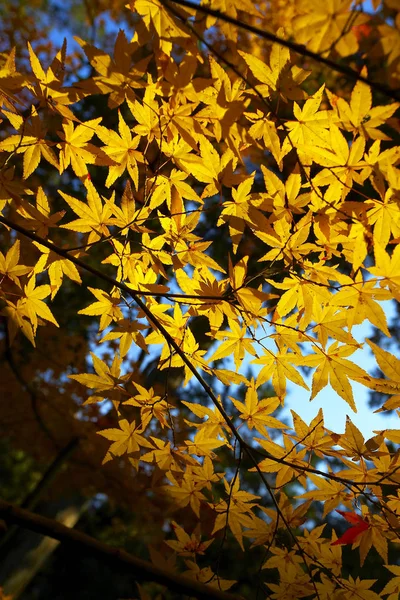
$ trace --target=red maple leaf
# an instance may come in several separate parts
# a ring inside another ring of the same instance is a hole
[[[334,542],[330,545],[348,544],[352,544],[358,536],[368,529],[370,526],[369,522],[357,514],[356,513],[348,512],[337,510],[337,512],[343,516],[352,526],[340,537]]]

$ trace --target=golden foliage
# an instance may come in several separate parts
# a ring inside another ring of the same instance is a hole
[[[175,517],[167,552],[182,558],[186,575],[224,590],[235,585],[207,563],[209,546],[231,533],[243,552],[262,544],[266,553],[262,568],[279,573],[267,586],[266,597],[285,600],[301,598],[398,598],[400,567],[388,564],[388,549],[400,542],[400,500],[394,491],[400,482],[399,429],[385,429],[366,441],[348,416],[343,435],[327,430],[321,410],[308,426],[293,410],[291,425],[274,416],[285,403],[288,382],[310,391],[310,401],[330,384],[341,410],[357,410],[352,381],[382,395],[381,412],[400,408],[400,359],[370,340],[359,339],[359,325],[367,321],[389,339],[391,335],[382,303],[400,300],[400,147],[393,141],[399,130],[398,108],[399,57],[399,12],[392,25],[361,10],[361,2],[341,1],[259,2],[132,0],[125,9],[136,24],[133,37],[120,30],[112,54],[76,37],[86,56],[72,72],[65,45],[43,61],[29,41],[25,62],[12,47],[0,55],[0,94],[2,125],[0,148],[0,206],[4,251],[0,256],[2,318],[7,328],[7,343],[17,343],[21,334],[41,350],[41,329],[68,331],[68,318],[50,308],[67,289],[79,299],[73,319],[97,324],[103,338],[92,338],[93,369],[84,373],[85,352],[63,383],[83,411],[91,408],[104,443],[93,437],[90,444],[105,451],[104,463],[126,460],[128,476],[151,471],[153,496],[164,500]],[[372,547],[393,578],[384,586],[342,574],[340,545],[359,548],[361,566]],[[352,527],[338,539],[321,525],[308,532],[307,515],[316,502],[323,505],[323,519],[337,509]],[[351,356],[367,342],[383,377],[366,371]],[[151,386],[140,361],[155,360],[158,379]],[[258,496],[245,488],[249,473],[259,478]],[[85,286],[95,298],[89,305],[77,291],[76,285]],[[190,389],[201,389],[208,401],[187,400]],[[206,343],[193,324],[203,318]],[[80,427],[80,417],[71,408],[70,421]],[[107,424],[97,406],[105,400]],[[226,455],[233,457],[235,469],[225,467]],[[272,397],[265,397],[265,383],[273,387]],[[241,373],[251,363],[253,376]],[[329,466],[320,470],[315,465],[322,461]],[[341,66],[345,56],[352,68]],[[282,543],[282,529],[290,540]]]

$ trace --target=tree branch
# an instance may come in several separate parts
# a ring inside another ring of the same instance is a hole
[[[167,571],[124,551],[101,542],[92,537],[73,529],[69,528],[54,520],[36,514],[18,507],[0,499],[0,517],[7,521],[43,535],[48,536],[70,546],[73,550],[81,552],[85,551],[110,565],[128,568],[138,581],[152,581],[166,586],[173,591],[203,600],[243,600],[242,596],[221,591],[208,585],[200,583],[185,576]]]
[[[66,463],[77,448],[79,444],[79,438],[73,437],[69,442],[59,453],[43,474],[40,480],[34,488],[28,494],[25,498],[21,506],[25,509],[33,510],[37,505],[44,493],[50,486],[59,473],[61,469]],[[8,529],[4,535],[0,540],[0,556],[5,553],[5,549],[10,548],[10,542],[13,538],[17,530],[17,526],[15,526]]]

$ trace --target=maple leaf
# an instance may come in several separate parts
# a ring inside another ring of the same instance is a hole
[[[146,137],[150,143],[153,139],[158,139],[161,137],[162,125],[160,118],[160,111],[158,103],[154,98],[155,94],[155,90],[151,86],[147,86],[144,96],[143,102],[136,100],[132,102],[129,98],[127,102],[130,111],[138,124],[133,127],[133,131],[141,137]]]
[[[140,407],[141,423],[142,428],[144,431],[154,416],[157,419],[163,428],[165,427],[169,428],[170,426],[168,419],[170,419],[170,406],[165,397],[161,397],[155,394],[153,388],[147,389],[135,382],[133,384],[139,393],[124,402],[124,405],[128,405]]]
[[[194,480],[204,489],[212,490],[212,484],[219,481],[223,477],[223,473],[214,473],[214,466],[210,456],[205,456],[202,465],[190,465],[190,469]]]
[[[388,286],[396,299],[400,301],[400,245],[396,246],[391,256],[386,251],[383,246],[378,243],[374,245],[375,261],[376,266],[371,267],[367,270],[374,275],[382,278],[379,282],[381,287]]]
[[[151,440],[150,444],[151,450],[140,457],[140,460],[149,463],[155,463],[160,470],[173,472],[182,472],[182,467],[195,462],[193,458],[183,453],[176,449],[171,448],[171,443],[152,436],[148,439]]]
[[[185,563],[188,568],[188,570],[184,572],[184,575],[190,578],[205,584],[209,585],[214,588],[225,591],[226,590],[233,586],[237,582],[234,580],[230,580],[224,579],[214,573],[210,567],[206,567],[202,568],[193,561],[185,560]]]
[[[314,146],[325,148],[330,148],[329,129],[331,114],[326,110],[319,111],[325,86],[323,85],[313,96],[306,100],[302,108],[295,102],[293,108],[293,110],[296,121],[286,121],[285,128],[288,133],[282,144],[281,158],[287,154],[293,147],[300,148],[301,151],[299,155],[302,164],[307,164],[308,153],[306,148],[310,149]]]
[[[201,369],[206,372],[212,372],[204,358],[207,350],[201,350],[199,345],[190,329],[187,329],[183,340],[182,349],[185,354],[189,359],[193,367]],[[184,381],[185,386],[192,379],[194,375],[193,371],[186,362],[183,361],[181,356],[174,354],[170,363],[171,367],[184,367],[184,372],[185,376]],[[169,361],[165,361],[164,368],[168,368]]]
[[[246,118],[253,123],[249,130],[249,135],[255,140],[262,138],[265,146],[271,153],[279,166],[282,166],[281,157],[281,144],[277,129],[274,121],[265,116],[263,112],[258,109],[256,113],[245,113]]]
[[[105,199],[105,200],[108,205],[112,215],[115,217],[113,224],[121,229],[121,235],[126,235],[129,230],[135,231],[141,233],[151,231],[146,227],[143,224],[146,220],[150,212],[150,208],[141,206],[137,209],[131,186],[130,180],[128,179],[125,186],[119,206],[115,203],[113,195],[109,200]]]
[[[16,240],[12,247],[7,252],[5,256],[0,252],[0,274],[2,274],[1,281],[4,281],[4,278],[7,278],[14,282],[18,287],[22,287],[18,278],[32,272],[32,267],[21,265],[19,264],[20,252],[20,241]]]
[[[375,243],[383,248],[385,248],[389,242],[391,234],[395,237],[399,235],[400,224],[398,219],[397,200],[396,196],[390,187],[381,201],[376,199],[367,200],[366,204],[371,207],[367,213],[368,222],[374,225],[373,234],[373,238]]]
[[[385,565],[385,568],[389,570],[395,577],[390,580],[385,586],[381,593],[382,596],[386,595],[390,595],[388,600],[396,600],[400,591],[400,566],[396,565]]]
[[[365,443],[364,437],[359,429],[353,423],[348,415],[346,415],[346,427],[344,435],[340,435],[336,433],[331,433],[332,439],[344,449],[346,456],[350,456],[354,460],[359,460],[363,457],[367,459],[371,459],[371,451]]]
[[[229,484],[224,478],[225,493],[230,498],[229,511],[227,501],[223,500],[213,506],[217,514],[212,534],[228,525],[243,551],[244,551],[243,540],[243,527],[249,527],[253,523],[250,515],[254,506],[258,505],[252,501],[259,499],[259,496],[250,493],[240,489],[240,477],[238,476]]]
[[[9,300],[6,300],[6,306],[1,310],[1,314],[7,318],[8,333],[10,338],[10,345],[13,342],[17,332],[20,331],[24,334],[34,347],[36,346],[35,341],[35,332],[32,324],[23,308],[23,300],[19,299],[17,303],[13,303]]]
[[[58,327],[60,327],[53,315],[48,306],[42,300],[51,294],[51,289],[49,285],[41,285],[36,287],[36,279],[35,275],[31,275],[28,283],[24,287],[24,295],[20,302],[19,307],[23,314],[31,321],[34,333],[35,333],[38,325],[38,317],[46,320]]]
[[[272,248],[258,260],[263,261],[271,261],[283,258],[286,264],[291,265],[294,260],[302,262],[302,257],[317,249],[315,245],[311,243],[307,243],[311,226],[311,215],[309,212],[293,227],[284,217],[273,223],[272,227],[269,225],[267,229],[262,230],[258,228],[254,228],[254,234],[265,243]]]
[[[302,214],[306,211],[301,208],[309,203],[308,194],[299,194],[301,187],[301,176],[298,162],[285,183],[274,173],[263,165],[261,167],[267,192],[259,195],[259,200],[254,202],[264,210],[272,213],[277,220],[284,218],[290,223],[294,214]],[[259,224],[257,214],[257,218],[253,220],[255,224]]]
[[[127,280],[137,287],[139,286],[139,279],[143,265],[140,254],[131,251],[131,247],[130,242],[126,242],[123,244],[117,240],[113,240],[112,244],[114,249],[112,254],[102,261],[105,264],[111,264],[117,267],[117,275],[116,277],[118,281],[125,281]]]
[[[246,326],[242,326],[232,319],[228,319],[229,326],[229,330],[208,334],[215,339],[223,341],[214,353],[208,361],[213,362],[233,354],[236,370],[239,370],[246,353],[248,353],[254,356],[256,352],[253,347],[254,341],[253,339],[244,337],[247,331]]]
[[[314,162],[322,166],[327,167],[318,173],[313,180],[316,186],[329,186],[327,191],[324,196],[326,200],[335,202],[344,200],[353,186],[353,182],[362,184],[368,174],[364,169],[366,163],[363,159],[365,147],[365,139],[361,136],[357,137],[352,143],[350,147],[346,139],[335,124],[331,122],[329,132],[329,146],[321,147],[317,144],[313,149],[299,144],[297,146],[302,152],[306,152],[308,157]]]
[[[101,156],[101,151],[89,141],[96,132],[96,128],[100,124],[102,117],[79,124],[74,130],[73,122],[69,121],[63,124],[63,132],[57,133],[62,140],[58,145],[60,152],[59,158],[60,162],[59,171],[61,175],[70,164],[75,174],[79,177],[87,177],[88,173],[87,164],[99,164],[108,165],[114,163],[106,155]]]
[[[129,395],[126,391],[123,385],[130,377],[129,375],[120,376],[122,360],[118,355],[115,355],[111,367],[110,367],[92,352],[91,353],[95,373],[87,373],[72,375],[68,377],[75,380],[98,393],[101,392],[108,392],[112,395],[105,394],[118,403],[121,395]],[[90,403],[93,401],[93,397],[91,397],[85,402]],[[106,396],[102,394],[102,399]]]
[[[359,133],[367,138],[386,140],[390,138],[382,131],[376,128],[385,123],[399,107],[399,103],[394,103],[390,105],[372,107],[372,97],[371,88],[364,82],[358,81],[353,89],[349,103],[343,98],[336,96],[327,89],[327,94],[333,109],[347,130]],[[367,77],[367,73],[364,67],[361,73]]]
[[[249,195],[254,179],[254,172],[250,177],[241,183],[236,190],[232,189],[232,201],[224,202],[223,209],[216,226],[228,221],[229,230],[232,241],[234,253],[237,253],[238,245],[243,235],[246,222],[251,221],[249,213],[250,206],[249,203]]]
[[[190,278],[183,269],[179,270],[176,274],[176,280],[180,288],[187,294],[198,296],[198,301],[196,297],[196,304],[191,307],[192,313],[198,315],[204,315],[209,320],[211,332],[218,331],[221,327],[225,315],[232,317],[236,314],[229,303],[223,300],[223,296],[227,289],[227,283],[225,279],[218,281],[208,268],[201,267],[194,270]]]
[[[191,535],[187,534],[183,528],[179,526],[176,522],[172,521],[171,526],[178,540],[167,540],[166,544],[170,547],[180,556],[189,556],[204,555],[206,549],[213,543],[213,539],[203,542],[202,543],[200,535],[199,535],[194,532]]]
[[[16,105],[18,101],[16,94],[21,90],[25,80],[25,76],[16,71],[15,60],[15,47],[10,48],[9,54],[3,54],[4,59],[0,65],[0,106],[4,106],[15,114],[17,112]]]
[[[369,529],[370,525],[368,520],[355,513],[338,510],[336,512],[342,515],[352,526],[340,537],[336,541],[332,542],[332,545],[340,545],[353,544],[359,536]]]
[[[189,35],[175,19],[167,11],[159,0],[131,0],[130,6],[142,17],[146,27],[159,36],[160,49],[168,55],[172,48],[172,41],[177,39],[190,37]]]
[[[280,580],[278,584],[269,583],[267,584],[277,598],[283,598],[289,594],[296,593],[296,598],[300,598],[308,596],[313,592],[313,586],[308,574],[304,574],[299,565],[289,563],[287,564],[282,562],[280,570]]]
[[[361,323],[367,319],[388,337],[391,337],[387,325],[385,312],[377,301],[388,300],[391,298],[391,294],[381,289],[375,287],[375,281],[371,281],[363,282],[361,274],[355,277],[352,286],[341,288],[329,301],[330,306],[348,306],[346,314],[348,327],[350,331],[352,326]]]
[[[244,403],[229,397],[240,413],[239,417],[246,423],[250,430],[254,428],[260,433],[265,434],[267,428],[273,428],[282,429],[287,427],[284,423],[269,415],[280,406],[280,400],[276,397],[268,397],[259,402],[254,380],[252,380],[247,390]]]
[[[296,446],[285,435],[284,440],[284,448],[271,440],[267,440],[256,438],[255,439],[267,452],[272,458],[266,458],[259,463],[258,467],[262,472],[271,473],[277,473],[276,482],[276,487],[281,488],[287,483],[291,481],[293,477],[297,477],[301,479],[302,472],[301,467],[306,451],[305,447],[296,452]],[[288,464],[282,464],[279,459],[284,459]],[[251,471],[256,471],[255,467],[251,469]]]
[[[37,235],[43,238],[47,237],[50,228],[58,227],[57,223],[65,214],[64,210],[51,214],[49,201],[42,187],[39,187],[36,194],[36,204],[35,206],[26,200],[22,198],[18,208],[18,212],[25,220],[24,224],[27,229],[33,229]]]
[[[136,321],[128,319],[121,319],[116,322],[116,330],[107,333],[100,341],[102,342],[114,340],[119,340],[120,342],[119,350],[121,358],[124,358],[128,352],[133,342],[145,352],[148,353],[147,345],[140,331],[147,329],[145,325]]]
[[[59,168],[57,157],[52,149],[55,143],[46,139],[46,129],[37,112],[36,108],[32,108],[32,113],[27,122],[21,119],[16,119],[12,113],[7,114],[9,119],[20,132],[19,134],[9,136],[0,143],[0,151],[19,154],[23,153],[23,178],[26,179],[36,170],[42,157],[55,167]]]
[[[307,357],[297,358],[299,365],[301,361],[309,366],[318,366],[313,376],[311,400],[328,384],[328,380],[333,388],[350,406],[355,413],[357,411],[352,390],[349,379],[359,380],[364,378],[368,379],[368,374],[363,369],[344,357],[353,354],[356,349],[354,346],[347,345],[339,346],[338,342],[334,342],[326,352],[314,345],[316,353]]]
[[[212,143],[204,136],[199,135],[199,142],[200,156],[192,152],[183,154],[179,156],[175,156],[175,162],[179,168],[189,174],[193,175],[200,182],[207,184],[202,194],[202,198],[214,195],[219,191],[220,187],[219,177],[222,172],[223,165],[223,161]],[[190,146],[186,146],[190,149]]]
[[[322,477],[317,476],[311,473],[306,477],[317,487],[296,497],[303,498],[319,501],[324,503],[323,517],[324,517],[333,510],[336,506],[349,501],[348,492],[344,484]]]
[[[115,457],[125,454],[135,454],[139,452],[141,447],[149,445],[146,439],[141,434],[142,430],[136,427],[135,420],[130,423],[125,419],[119,420],[119,428],[113,428],[104,430],[97,432],[100,435],[113,442],[109,448],[103,462],[103,464]]]
[[[166,485],[161,487],[162,491],[173,499],[174,504],[174,508],[184,507],[190,505],[193,511],[198,518],[200,517],[200,506],[202,502],[206,501],[206,498],[201,491],[201,485],[193,479],[193,478],[189,469],[182,477],[174,477],[171,472],[167,472],[167,478],[171,485]]]
[[[115,163],[110,165],[109,172],[106,182],[106,186],[109,187],[127,170],[137,190],[138,186],[138,179],[139,177],[137,163],[138,160],[143,160],[143,156],[141,152],[136,150],[140,140],[140,136],[132,137],[131,130],[127,125],[120,111],[118,115],[119,120],[118,125],[119,135],[115,132],[101,126],[96,127],[96,134],[106,145],[100,149]]]
[[[202,96],[202,103],[207,105],[196,113],[196,119],[199,118],[208,122],[217,141],[226,140],[230,150],[235,156],[240,156],[240,136],[237,126],[237,122],[246,107],[249,103],[243,92],[243,83],[241,78],[231,77],[212,56],[209,57],[212,82],[212,86],[208,87],[206,91]],[[192,145],[191,140],[187,139],[187,136],[182,136]],[[202,138],[197,133],[197,139]],[[223,163],[223,159],[221,159],[221,168]]]
[[[308,3],[303,3],[304,9],[301,14],[294,19],[293,27],[296,34],[296,38],[300,44],[306,44],[309,49],[315,52],[326,53],[333,47],[341,56],[347,56],[358,51],[358,42],[354,31],[354,27],[361,25],[368,20],[368,16],[360,12],[356,12],[352,13],[352,25],[353,29],[348,30],[348,25],[349,11],[352,3],[351,0],[333,0],[327,4],[324,0],[318,0],[310,7]]]
[[[204,429],[208,437],[216,438],[219,436],[226,437],[224,430],[228,427],[223,416],[217,407],[210,408],[193,402],[182,401],[182,403],[188,407],[191,412],[201,419],[208,419],[200,423],[196,423],[186,420],[186,423],[201,430]],[[207,436],[205,435],[203,439]],[[220,399],[218,399],[219,403]]]
[[[60,194],[73,211],[80,217],[66,224],[61,225],[61,227],[82,233],[89,233],[88,240],[88,244],[97,241],[103,236],[109,236],[110,232],[108,226],[113,225],[115,221],[111,216],[112,212],[111,206],[113,202],[110,200],[103,205],[99,194],[91,181],[86,181],[85,185],[87,192],[87,203],[79,200],[59,190]]]
[[[234,18],[238,18],[238,12],[244,11],[250,15],[259,17],[261,13],[251,0],[245,0],[242,2],[239,0],[214,0],[213,7],[223,13]],[[207,19],[207,27],[211,27],[216,24],[217,21],[221,29],[223,33],[228,39],[236,42],[238,33],[236,28],[231,23],[222,21],[220,22],[216,20],[216,17],[208,16]]]
[[[302,362],[302,358],[297,354],[288,352],[287,348],[276,354],[270,350],[266,349],[261,356],[251,361],[252,364],[258,364],[263,366],[258,375],[256,382],[258,387],[264,384],[272,377],[272,382],[277,396],[281,399],[285,398],[286,391],[286,378],[305,389],[309,389],[299,372],[294,366]]]
[[[305,447],[308,451],[313,452],[319,457],[323,457],[325,452],[331,449],[331,437],[325,432],[323,413],[321,408],[315,417],[311,421],[309,426],[304,421],[295,411],[291,410],[293,421],[294,434],[289,434],[291,439]]]
[[[136,38],[128,42],[124,31],[120,29],[117,35],[114,47],[114,55],[113,59],[103,50],[92,45],[76,36],[74,38],[83,49],[90,63],[99,75],[87,80],[83,80],[78,83],[79,88],[89,93],[98,93],[109,94],[108,107],[113,108],[121,105],[125,99],[135,100],[135,89],[141,89],[145,87],[144,77],[151,55],[140,60],[135,60],[132,66],[133,55],[141,48]]]
[[[122,312],[118,305],[120,304],[120,294],[119,290],[114,290],[111,294],[107,294],[105,291],[88,287],[89,291],[97,298],[97,302],[93,303],[86,308],[79,311],[79,314],[89,315],[87,316],[99,315],[101,316],[99,330],[104,330],[113,321],[120,321],[123,317]]]
[[[229,280],[234,295],[245,312],[242,311],[242,316],[247,324],[249,317],[254,316],[262,315],[262,302],[272,297],[266,294],[259,289],[255,289],[246,285],[247,268],[249,257],[245,256],[233,266],[229,256]]]
[[[82,282],[79,272],[75,264],[46,247],[34,241],[34,245],[41,251],[42,255],[36,264],[34,269],[36,273],[39,273],[46,269],[47,269],[50,281],[51,295],[52,301],[59,290],[63,282],[64,275],[76,283],[81,284]]]
[[[184,441],[190,454],[194,454],[198,456],[202,456],[214,458],[216,457],[215,453],[211,451],[224,445],[225,445],[225,440],[220,440],[216,438],[212,438],[205,428],[201,428],[195,435],[193,441]]]
[[[158,208],[165,200],[171,213],[177,213],[184,212],[183,198],[197,202],[202,203],[201,199],[195,191],[191,188],[189,184],[184,181],[187,177],[187,174],[173,168],[168,177],[161,174],[159,174],[153,178],[148,179],[147,184],[151,195],[150,200],[150,204],[152,208]]]
[[[400,392],[400,360],[388,352],[378,346],[370,340],[366,340],[366,341],[372,350],[379,367],[383,372],[387,379],[380,379],[372,377],[365,378],[359,381],[364,385],[379,392],[389,394],[397,394],[395,395],[384,403],[382,407],[374,412],[380,412],[386,410],[392,410],[400,406],[400,396],[396,393]]]
[[[40,104],[45,106],[47,110],[55,111],[67,119],[73,121],[79,121],[67,106],[74,103],[81,98],[77,89],[72,86],[63,86],[67,42],[65,37],[62,47],[52,61],[46,72],[44,70],[29,41],[28,46],[30,64],[33,72],[33,76],[27,86],[35,95],[40,100]]]

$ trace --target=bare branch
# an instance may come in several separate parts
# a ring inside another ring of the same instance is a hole
[[[243,600],[242,596],[224,592],[181,575],[164,570],[146,561],[124,551],[101,542],[92,537],[73,529],[69,528],[54,520],[36,514],[18,507],[0,499],[0,515],[6,522],[10,522],[40,534],[48,536],[61,542],[80,552],[85,551],[105,562],[114,566],[125,567],[139,581],[152,581],[166,586],[173,591],[203,600]]]

